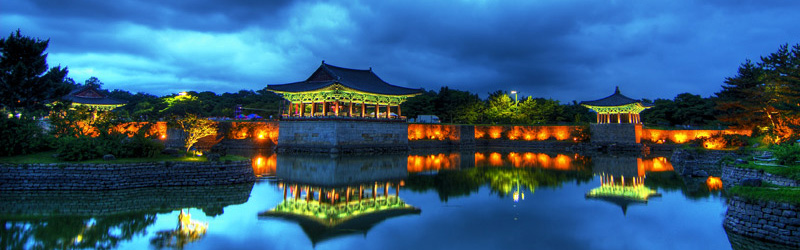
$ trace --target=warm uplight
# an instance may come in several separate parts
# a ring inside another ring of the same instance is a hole
[[[475,153],[475,167],[497,167],[510,166],[520,168],[538,168],[562,170],[569,170],[573,168],[572,161],[579,158],[576,154],[575,158],[562,154],[558,154],[553,156],[543,153],[537,153],[527,152],[523,153],[511,152],[505,155],[497,152],[489,153],[488,159],[483,153]]]
[[[707,186],[708,186],[709,190],[717,190],[722,189],[723,185],[723,184],[720,178],[718,177],[709,176],[706,182]]]
[[[163,134],[159,137],[161,140],[165,140],[167,137],[167,136]]]
[[[475,139],[497,139],[520,140],[530,141],[535,140],[541,141],[553,139],[558,140],[568,140],[572,139],[578,141],[578,137],[573,137],[572,134],[578,134],[581,129],[579,126],[475,126]]]
[[[436,171],[450,169],[454,169],[458,168],[460,160],[460,155],[457,153],[451,153],[449,154],[443,154],[421,155],[409,155],[407,162],[407,171],[411,173],[430,171]]]
[[[453,141],[459,139],[458,131],[454,125],[423,124],[409,124],[408,129],[408,140],[449,140]]]
[[[721,149],[725,148],[726,144],[726,142],[725,138],[721,137],[712,137],[704,139],[703,143],[703,147],[707,149]]]
[[[753,131],[745,130],[737,130],[733,129],[719,130],[671,130],[649,129],[642,129],[641,141],[648,141],[661,144],[666,142],[679,143],[685,143],[696,139],[707,138],[712,138],[713,135],[721,134],[725,135],[730,134],[734,134],[750,136]],[[712,147],[720,147],[717,145],[708,145]],[[724,144],[719,148],[724,148]],[[704,145],[704,147],[709,148],[708,146]]]
[[[186,92],[180,92],[179,91],[178,96],[185,96],[189,94]]]

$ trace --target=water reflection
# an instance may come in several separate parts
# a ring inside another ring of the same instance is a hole
[[[156,223],[157,213],[165,213],[190,207],[199,208],[207,215],[212,216],[222,215],[227,205],[247,203],[253,184],[224,186],[142,188],[104,191],[0,191],[0,220],[1,233],[0,249],[74,249],[78,248],[109,249],[118,247],[123,243],[145,235],[146,229]]]
[[[192,216],[182,208],[178,217],[178,224],[176,229],[172,230],[165,230],[157,232],[155,237],[153,237],[150,241],[153,246],[159,249],[164,248],[172,248],[183,249],[188,244],[199,240],[205,235],[208,227],[208,223],[190,219]]]
[[[366,234],[373,227],[384,220],[403,215],[420,214],[421,210],[406,203],[400,198],[400,189],[406,183],[402,180],[408,175],[406,159],[403,155],[390,155],[379,157],[315,157],[291,155],[278,155],[277,162],[276,177],[281,180],[277,183],[283,194],[283,201],[272,209],[259,213],[259,218],[263,219],[278,218],[298,223],[313,244],[340,236],[352,234]]]
[[[601,186],[590,190],[586,195],[586,199],[597,199],[607,201],[620,206],[623,214],[627,214],[627,209],[629,205],[638,204],[647,204],[649,197],[662,196],[654,190],[645,186],[646,173],[652,171],[666,171],[667,167],[665,158],[657,159],[652,159],[645,161],[641,158],[633,157],[623,157],[597,156],[592,159],[594,164],[593,169],[594,174],[600,177],[601,181]],[[671,171],[671,164],[669,168]]]

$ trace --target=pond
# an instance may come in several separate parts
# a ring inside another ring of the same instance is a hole
[[[52,248],[117,248],[121,249],[174,248],[197,249],[660,249],[731,249],[731,244],[722,224],[726,206],[721,192],[703,180],[685,179],[675,173],[668,159],[663,157],[584,156],[572,153],[514,152],[423,152],[406,154],[348,157],[277,155],[267,152],[253,153],[253,167],[260,180],[254,184],[214,187],[149,188],[100,192],[51,191],[41,192],[6,192],[1,195],[2,249]]]

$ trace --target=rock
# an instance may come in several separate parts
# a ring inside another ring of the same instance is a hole
[[[108,161],[114,160],[116,159],[114,155],[112,154],[107,154],[103,156],[103,160]]]
[[[697,170],[692,172],[692,176],[701,177],[707,177],[709,176],[707,172],[704,170]]]
[[[762,180],[760,179],[743,179],[740,184],[741,186],[752,187],[758,187],[762,186]]]
[[[215,162],[220,160],[220,154],[214,153],[210,153],[206,155],[206,157],[208,160],[209,161],[213,161]]]

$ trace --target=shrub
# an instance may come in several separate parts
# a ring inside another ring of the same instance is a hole
[[[0,117],[0,156],[5,156],[27,154],[48,150],[51,148],[52,138],[44,133],[44,130],[38,125],[38,121],[24,118],[20,119],[16,118],[9,118],[3,114]]]
[[[121,157],[154,157],[160,154],[164,149],[164,145],[154,140],[143,135],[143,133],[138,133],[132,137],[125,140],[124,141],[121,154]]]
[[[774,145],[774,156],[778,159],[778,163],[784,165],[800,165],[799,160],[800,162],[800,146],[787,144],[780,145]]]
[[[87,136],[80,136],[78,137],[63,137],[59,139],[59,143],[57,151],[59,159],[67,161],[77,161],[94,159],[102,157],[104,149],[101,140]]]

